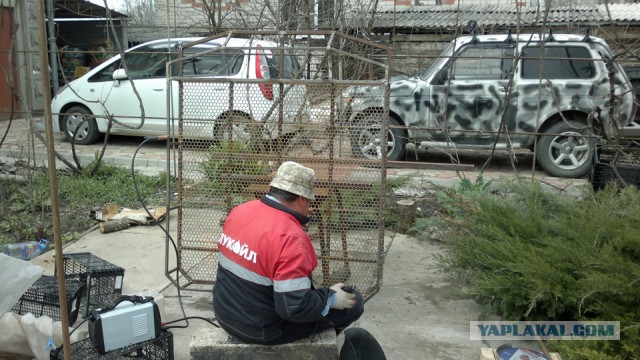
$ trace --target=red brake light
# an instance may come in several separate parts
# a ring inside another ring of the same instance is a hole
[[[269,79],[270,77],[268,66],[266,62],[266,57],[261,49],[261,45],[256,45],[256,51],[255,70],[257,79]],[[264,97],[269,100],[273,100],[273,84],[268,84],[260,83],[259,87]]]

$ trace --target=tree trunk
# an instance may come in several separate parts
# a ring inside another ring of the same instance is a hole
[[[107,233],[113,232],[125,229],[130,227],[129,219],[125,218],[121,218],[121,219],[114,220],[110,220],[99,224],[99,226],[100,232],[104,234]]]
[[[397,201],[397,209],[398,221],[396,230],[400,233],[406,233],[410,229],[414,222],[416,214],[416,205],[414,201],[410,199],[404,199]]]

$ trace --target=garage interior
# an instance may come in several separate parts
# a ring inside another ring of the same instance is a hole
[[[74,79],[79,77],[117,53],[117,43],[125,50],[129,45],[126,28],[127,16],[123,14],[83,0],[44,0],[52,3],[54,18],[53,26],[47,23],[48,31],[55,33],[55,37],[49,36],[49,52],[57,55],[58,62],[49,60],[52,72],[52,90],[54,95],[59,87]],[[51,40],[55,38],[55,43]]]

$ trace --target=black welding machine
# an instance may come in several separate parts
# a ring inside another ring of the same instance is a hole
[[[122,295],[112,307],[101,309],[95,309],[90,312],[89,333],[90,340],[100,353],[105,353],[109,351],[125,347],[156,338],[160,335],[161,327],[161,321],[159,309],[152,297],[145,297],[133,295]]]

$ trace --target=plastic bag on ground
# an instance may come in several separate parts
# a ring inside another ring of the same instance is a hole
[[[10,311],[13,306],[17,303],[20,298],[29,288],[37,280],[43,275],[43,268],[26,261],[20,260],[0,253],[0,284],[3,284],[0,287],[0,315]]]
[[[20,355],[24,357],[33,358],[45,360],[50,358],[49,353],[62,345],[62,324],[59,320],[55,322],[48,316],[35,317],[31,314],[20,315],[9,312],[0,317],[0,355],[0,359],[4,356],[10,358],[14,355],[6,355],[9,354]],[[86,338],[87,334],[87,330],[78,330],[73,333],[70,338],[70,342],[73,343]]]

